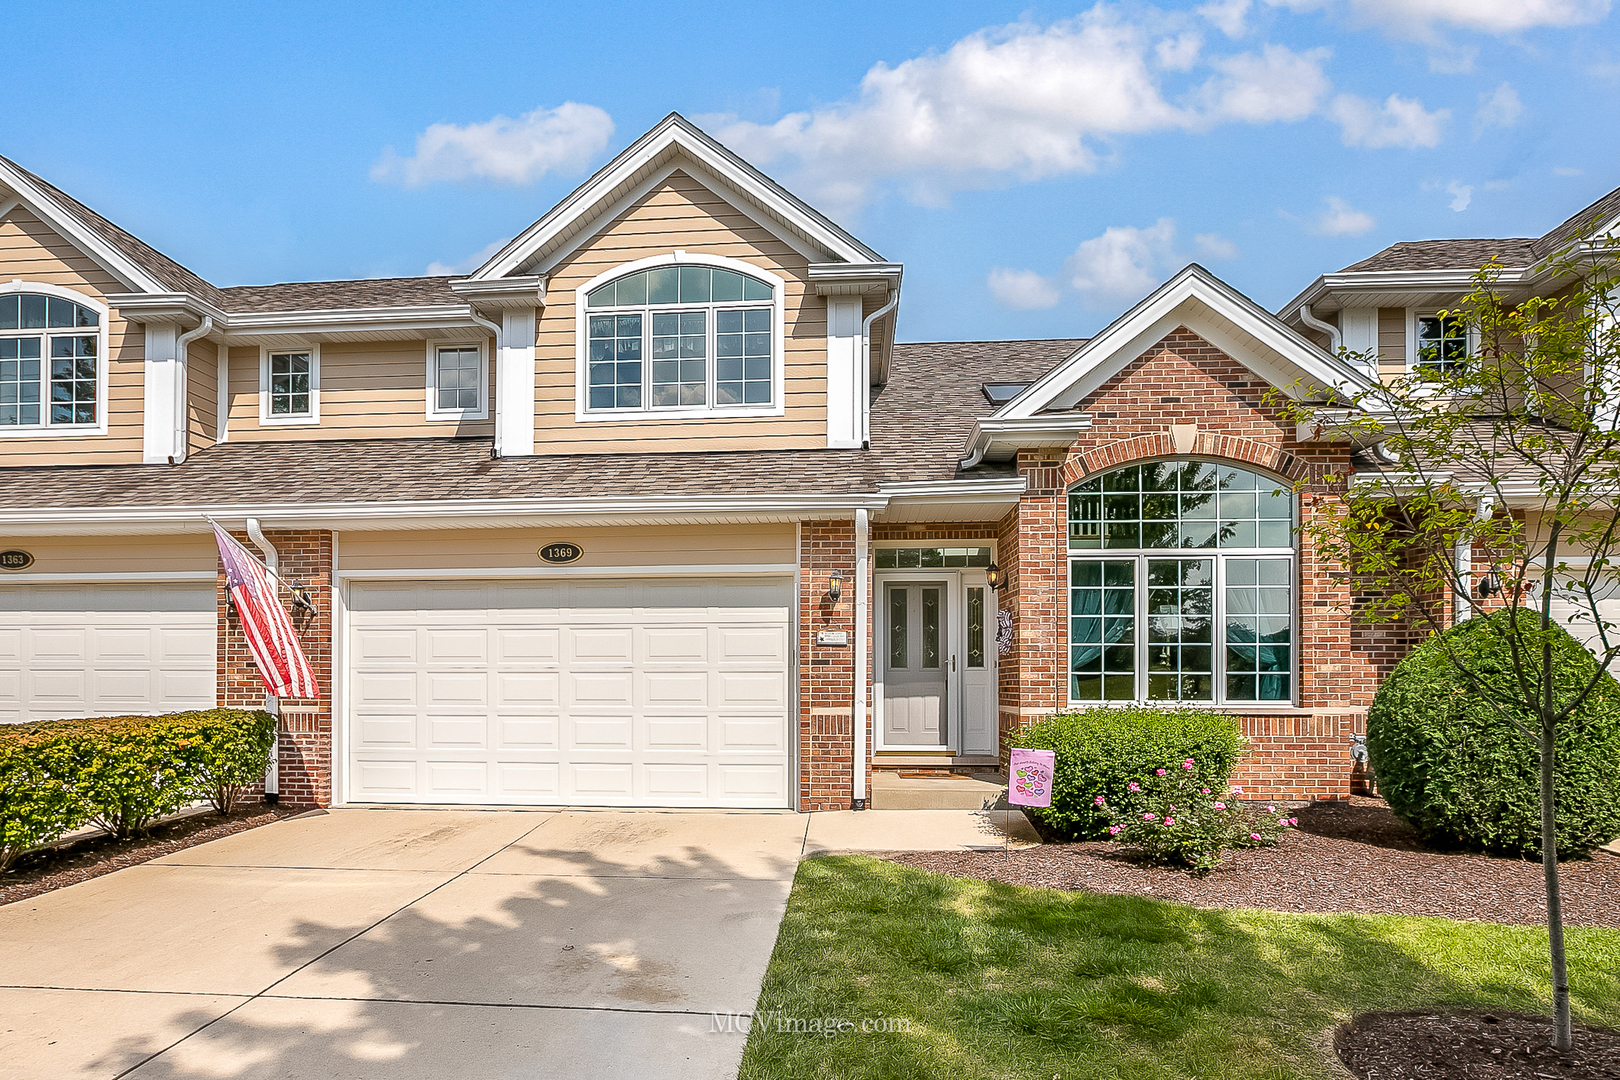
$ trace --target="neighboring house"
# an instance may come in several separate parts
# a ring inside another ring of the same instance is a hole
[[[1319,563],[1295,526],[1333,501],[1354,449],[1328,431],[1282,422],[1267,389],[1321,401],[1370,377],[1337,357],[1336,346],[1375,339],[1393,365],[1484,249],[1404,244],[1316,284],[1278,318],[1192,265],[1090,340],[895,344],[902,271],[683,120],[669,116],[469,276],[216,288],[38,178],[0,158],[0,720],[261,704],[263,693],[221,586],[207,515],[277,554],[282,575],[309,587],[316,610],[294,615],[326,696],[282,703],[281,790],[285,801],[846,808],[866,797],[871,769],[941,770],[996,763],[1011,728],[1059,708],[1122,700],[1187,701],[1231,715],[1252,742],[1239,773],[1251,792],[1283,798],[1347,795],[1351,744],[1378,680],[1410,643],[1396,631],[1355,626],[1338,605],[1348,586]]]

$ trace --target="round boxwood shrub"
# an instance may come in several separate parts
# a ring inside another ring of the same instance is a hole
[[[1486,687],[1501,687],[1495,701],[1511,700],[1508,690],[1514,684],[1509,643],[1509,612],[1504,610],[1465,621],[1422,643],[1398,664],[1376,693],[1368,718],[1368,748],[1380,792],[1393,810],[1432,843],[1521,856],[1540,856],[1539,748],[1536,740],[1511,724],[1496,707],[1475,692],[1447,654],[1452,649]],[[1620,836],[1620,685],[1606,673],[1583,705],[1561,728],[1556,746],[1555,798],[1559,857],[1589,851]],[[1566,698],[1593,676],[1596,663],[1591,653],[1561,627],[1554,627],[1554,675],[1559,695]],[[1525,708],[1507,710],[1533,734],[1540,721]],[[1520,610],[1517,618],[1535,620],[1535,614]]]
[[[1195,761],[1195,775],[1213,790],[1222,791],[1245,744],[1235,722],[1230,717],[1194,709],[1120,705],[1059,714],[1039,720],[1015,734],[1011,746],[1055,751],[1051,806],[1026,811],[1049,838],[1057,840],[1105,839],[1112,821],[1110,807],[1132,806],[1138,797],[1127,786],[1160,768],[1180,771],[1184,759]]]

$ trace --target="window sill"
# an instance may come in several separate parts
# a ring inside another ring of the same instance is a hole
[[[483,410],[461,412],[447,411],[438,411],[426,413],[426,421],[432,423],[453,423],[469,421],[482,421],[488,419],[488,412]]]
[[[285,426],[319,426],[319,416],[275,417],[260,416],[260,426],[274,427]]]
[[[7,426],[0,429],[0,438],[49,438],[103,436],[109,432],[105,423],[97,425]]]
[[[707,420],[752,419],[782,416],[785,410],[779,405],[718,408],[685,408],[622,410],[576,410],[576,420],[582,422],[632,422],[641,423],[664,420]]]

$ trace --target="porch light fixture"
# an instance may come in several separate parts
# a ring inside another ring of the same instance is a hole
[[[841,570],[834,570],[829,578],[829,583],[826,595],[831,603],[836,604],[841,600],[843,581],[843,574]]]
[[[992,591],[998,590],[1004,582],[1004,576],[1003,572],[996,563],[992,562],[988,567],[986,571],[987,582]]]

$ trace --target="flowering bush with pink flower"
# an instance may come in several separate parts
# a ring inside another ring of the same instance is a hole
[[[1110,806],[1099,795],[1096,805],[1107,808],[1114,818],[1106,832],[1113,841],[1137,846],[1152,862],[1186,867],[1199,874],[1215,869],[1227,849],[1272,846],[1283,831],[1298,824],[1296,819],[1279,813],[1275,805],[1245,806],[1235,800],[1236,788],[1212,787],[1199,777],[1194,758],[1187,758],[1178,769],[1157,768],[1141,781],[1128,784],[1129,797],[1119,806]]]
[[[1223,792],[1244,743],[1233,720],[1204,710],[1131,705],[1093,708],[1044,718],[1013,734],[1012,746],[1054,750],[1056,759],[1050,808],[1031,808],[1026,811],[1047,839],[1060,841],[1107,838],[1119,815],[1148,809],[1146,797],[1151,787],[1183,776],[1214,792]]]

